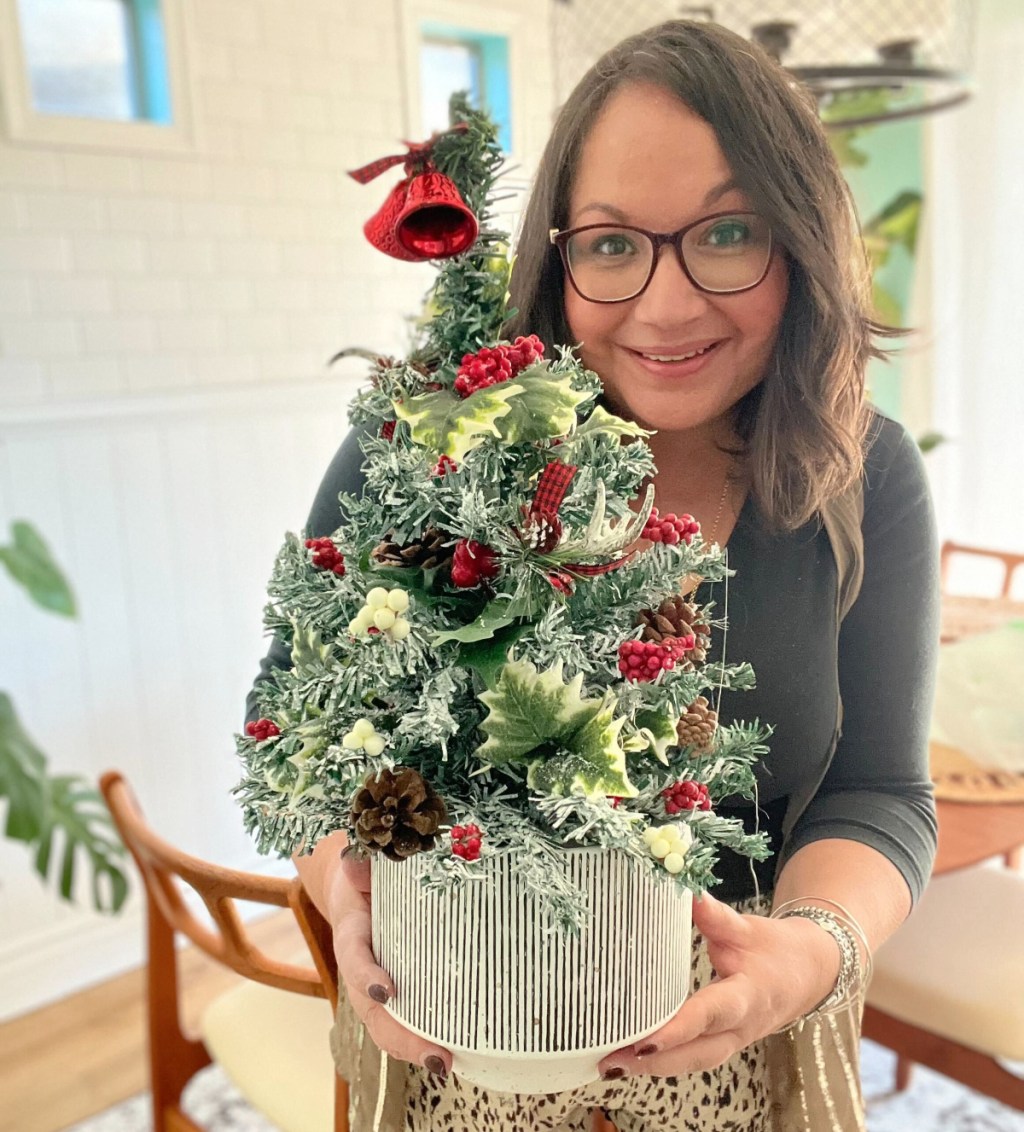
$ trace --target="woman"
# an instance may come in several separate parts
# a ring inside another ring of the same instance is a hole
[[[622,1130],[791,1128],[785,1106],[805,1104],[792,1088],[830,1091],[821,1111],[842,1132],[861,1125],[853,1039],[833,1045],[824,1079],[770,1077],[768,1038],[847,987],[850,969],[875,948],[902,923],[927,880],[935,845],[935,820],[925,757],[931,681],[937,642],[937,570],[931,512],[918,452],[903,430],[864,406],[864,369],[881,329],[868,318],[866,273],[849,196],[809,99],[792,88],[786,74],[749,43],[714,25],[678,21],[630,38],[597,62],[564,106],[544,155],[520,240],[512,285],[513,333],[537,333],[546,343],[577,342],[584,362],[602,377],[609,408],[653,430],[658,507],[702,518],[706,537],[725,545],[736,573],[726,592],[705,595],[728,605],[730,654],[752,662],[759,688],[720,709],[773,723],[772,751],[759,775],[759,808],[733,811],[768,832],[777,851],[771,870],[755,873],[725,860],[723,888],[696,904],[695,989],[675,1018],[637,1047],[616,1051],[601,1063],[603,1080],[586,1089],[539,1098],[486,1093],[447,1076],[451,1055],[406,1031],[380,1007],[396,989],[369,952],[368,874],[338,860],[338,835],[295,862],[310,892],[335,926],[339,964],[355,1013],[391,1060],[382,1097],[394,1128],[584,1129],[591,1106],[602,1105]],[[337,493],[357,485],[358,449],[350,437],[329,470],[308,526],[314,537],[338,526]],[[864,514],[851,562],[821,520],[850,498]],[[841,591],[863,564],[863,579],[848,613]],[[787,1064],[794,1072],[801,1056],[796,1037]],[[771,906],[794,914],[770,919]]]

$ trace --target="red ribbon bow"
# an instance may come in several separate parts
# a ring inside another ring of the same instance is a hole
[[[394,166],[404,163],[406,175],[410,175],[417,170],[422,171],[429,167],[431,154],[438,141],[449,134],[466,132],[468,124],[463,122],[455,125],[448,130],[434,134],[426,141],[420,143],[403,141],[409,151],[405,154],[393,155],[380,158],[358,169],[349,172],[349,176],[362,184],[366,184]]]

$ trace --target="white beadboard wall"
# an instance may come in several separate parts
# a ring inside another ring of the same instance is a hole
[[[416,311],[432,271],[388,260],[366,245],[360,228],[398,178],[397,172],[361,188],[344,171],[397,149],[396,140],[411,133],[406,89],[408,20],[433,10],[427,0],[393,0],[372,6],[349,0],[165,0],[179,14],[195,145],[174,155],[13,142],[0,130],[0,524],[19,517],[36,522],[74,583],[82,615],[73,622],[46,615],[0,576],[0,686],[11,693],[24,725],[56,769],[94,776],[109,766],[125,771],[156,828],[193,853],[240,867],[289,871],[289,864],[256,859],[229,791],[237,776],[232,739],[264,644],[260,622],[266,581],[284,530],[300,528],[324,468],[346,430],[345,407],[362,374],[356,361],[325,370],[325,359],[346,344],[402,353],[408,341],[403,317]],[[23,846],[0,839],[0,1021],[138,963],[142,951],[138,893],[116,920],[63,904],[35,878]],[[513,91],[523,175],[529,171],[547,134],[552,104],[546,0],[492,0],[485,12],[508,23],[525,80]],[[438,18],[472,25],[478,6],[438,0]]]

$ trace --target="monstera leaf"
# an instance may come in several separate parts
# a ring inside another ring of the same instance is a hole
[[[513,660],[503,666],[495,688],[481,693],[480,698],[490,711],[480,726],[488,738],[476,751],[490,765],[524,762],[529,764],[528,783],[551,793],[564,793],[577,788],[585,791],[630,796],[636,793],[626,774],[625,752],[618,739],[625,720],[614,715],[615,699],[583,699],[581,673],[566,684],[561,661],[541,673],[529,661]]]
[[[540,364],[526,370],[505,384],[521,389],[521,394],[509,403],[509,412],[496,423],[501,436],[507,444],[534,442],[567,435],[575,427],[577,407],[587,400],[589,395],[573,389],[569,375],[553,375],[544,364]]]
[[[480,389],[464,399],[449,390],[440,390],[394,403],[396,416],[409,424],[413,441],[438,454],[446,454],[458,464],[470,451],[479,446],[487,435],[501,436],[496,422],[510,412],[510,401],[523,393],[523,387],[511,381]]]
[[[4,836],[24,842],[35,849],[34,867],[41,877],[49,879],[55,848],[60,846],[59,891],[64,899],[73,899],[76,860],[83,855],[91,865],[93,904],[98,911],[116,912],[124,904],[129,884],[119,863],[126,857],[102,799],[91,783],[78,776],[47,776],[45,758],[22,727],[9,696],[0,691],[0,798],[8,801]]]

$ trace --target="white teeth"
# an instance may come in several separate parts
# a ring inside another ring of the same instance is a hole
[[[690,359],[696,356],[701,355],[712,347],[708,346],[687,354],[674,356],[647,354],[641,354],[646,358],[660,362],[676,362]]]

